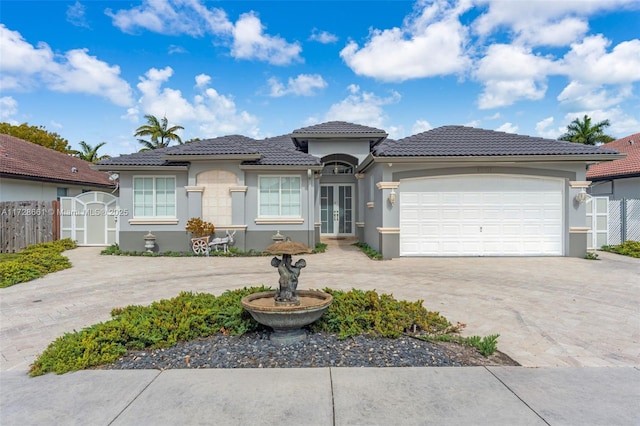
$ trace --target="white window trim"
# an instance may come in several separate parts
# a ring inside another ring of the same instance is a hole
[[[165,219],[173,219],[177,218],[177,179],[176,175],[134,175],[132,181],[132,209],[133,219],[147,219],[152,220],[156,219],[160,220]],[[155,200],[156,192],[156,178],[173,178],[175,187],[174,192],[174,207],[172,215],[154,216],[135,216],[135,209],[136,206],[135,201],[135,180],[138,178],[153,178],[153,193],[154,199],[153,204],[154,212],[156,209],[156,204]]]
[[[302,177],[299,175],[281,175],[258,175],[257,189],[258,195],[258,218],[274,219],[281,218],[302,218]],[[279,210],[282,211],[282,198],[281,193],[282,189],[281,184],[281,178],[298,178],[300,182],[299,191],[299,197],[300,215],[263,215],[261,212],[261,192],[260,183],[262,178],[280,178],[279,197]]]

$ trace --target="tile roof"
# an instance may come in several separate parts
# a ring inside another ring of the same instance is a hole
[[[252,145],[263,155],[259,160],[243,162],[243,165],[271,165],[294,166],[320,166],[321,162],[319,158],[303,152],[297,149],[293,144],[290,133],[288,134],[256,141]]]
[[[169,161],[164,158],[166,151],[171,148],[160,148],[158,149],[122,155],[99,161],[97,164],[101,166],[164,166],[170,167],[183,166],[188,166],[189,162]]]
[[[181,161],[179,156],[186,155],[192,156],[199,155],[205,156],[228,155],[260,155],[260,159],[243,161],[242,165],[315,166],[321,164],[319,159],[296,149],[291,139],[291,135],[283,135],[262,140],[257,140],[239,135],[232,135],[203,140],[170,147],[124,155],[99,162],[100,166],[110,165],[117,166],[187,166],[189,162]],[[176,156],[176,160],[171,160],[171,156]]]
[[[89,185],[109,188],[113,187],[113,183],[108,179],[108,175],[104,172],[94,170],[90,168],[91,163],[51,149],[5,134],[0,134],[0,175],[4,177],[32,180],[82,185]]]
[[[391,157],[430,156],[439,157],[462,156],[507,156],[530,155],[570,155],[593,154],[615,154],[615,151],[605,150],[600,150],[596,147],[561,141],[462,126],[444,126],[398,140],[386,140],[379,144],[373,151],[374,156]]]
[[[592,165],[587,172],[587,180],[595,180],[604,178],[630,176],[640,176],[640,133],[636,133],[603,145],[598,148],[603,149],[612,149],[627,154],[626,158],[620,159],[614,161]]]
[[[297,137],[306,134],[374,134],[378,134],[381,136],[386,136],[387,134],[384,130],[352,123],[340,121],[331,121],[294,130],[292,134],[293,137]]]
[[[165,151],[165,155],[169,156],[178,155],[232,155],[237,154],[242,155],[249,154],[260,154],[251,144],[256,140],[240,135],[229,135],[220,137],[202,140],[179,145],[170,147]]]

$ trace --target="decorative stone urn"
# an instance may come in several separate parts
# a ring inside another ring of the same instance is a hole
[[[306,245],[288,240],[277,242],[266,248],[265,252],[276,255],[271,261],[271,265],[277,268],[280,276],[278,291],[262,292],[249,295],[242,299],[242,305],[252,316],[257,322],[270,327],[274,330],[270,338],[274,343],[289,344],[304,340],[306,333],[303,328],[319,319],[332,303],[333,297],[328,293],[312,290],[297,290],[299,276],[302,268],[307,265],[303,258],[292,264],[292,255],[312,252]],[[281,255],[281,259],[276,256]]]

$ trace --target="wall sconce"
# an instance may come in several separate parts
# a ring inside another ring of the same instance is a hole
[[[388,199],[392,207],[393,207],[396,201],[396,193],[394,189],[392,189],[389,195]]]
[[[576,193],[575,199],[579,204],[583,204],[584,203],[589,199],[592,197],[590,195],[586,193],[586,189],[585,188],[581,188],[581,190],[577,195]]]

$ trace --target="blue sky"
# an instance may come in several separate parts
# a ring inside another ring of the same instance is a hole
[[[238,134],[259,138],[284,134],[301,127],[332,120],[348,121],[386,129],[391,138],[400,138],[440,126],[457,124],[557,139],[572,119],[588,114],[595,120],[610,119],[609,135],[620,137],[640,131],[640,4],[639,0],[559,1],[541,0],[329,1],[219,1],[181,0],[117,1],[3,1],[0,5],[0,121],[40,125],[68,139],[74,149],[81,140],[93,145],[108,142],[99,153],[113,155],[135,152],[141,147],[132,135],[148,113],[185,127],[180,133],[183,140]]]

